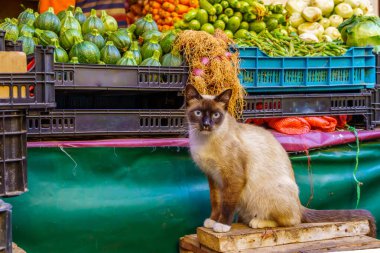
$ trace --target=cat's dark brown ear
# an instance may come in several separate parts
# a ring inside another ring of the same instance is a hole
[[[186,87],[185,92],[186,104],[188,105],[191,100],[198,100],[202,99],[202,97],[195,87],[192,85],[188,84]]]
[[[224,108],[227,110],[231,96],[232,96],[232,89],[228,89],[224,91],[214,98],[214,101],[219,102],[224,104]]]

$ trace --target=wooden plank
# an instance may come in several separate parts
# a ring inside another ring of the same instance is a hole
[[[345,237],[326,240],[282,245],[271,247],[267,247],[238,251],[241,253],[290,253],[299,252],[306,253],[329,252],[336,252],[371,249],[375,249],[378,253],[380,250],[380,241],[374,238],[366,236],[356,236],[352,237]],[[187,253],[216,253],[216,251],[210,250],[199,244],[198,240],[195,234],[189,236],[185,236],[183,240],[182,237],[180,244],[182,249],[190,251]],[[236,251],[223,252],[226,253],[236,253]]]
[[[197,230],[197,236],[201,245],[218,252],[238,251],[255,248],[267,247],[294,243],[316,241],[330,239],[368,234],[370,230],[369,225],[367,220],[363,221],[340,222],[330,223],[306,223],[293,227],[266,229],[252,229],[245,225],[241,224],[233,224],[231,231],[224,233],[217,233],[209,229],[200,226]]]

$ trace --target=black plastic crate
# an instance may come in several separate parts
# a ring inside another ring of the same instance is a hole
[[[56,110],[46,113],[40,112],[30,113],[27,118],[28,137],[41,137],[45,136],[66,137],[100,136],[121,135],[181,135],[186,133],[187,126],[185,120],[185,114],[183,110]]]
[[[3,202],[5,201],[0,200],[0,253],[12,253],[12,207],[10,204]]]
[[[243,116],[244,119],[253,118],[268,118],[277,117],[300,116],[317,116],[340,115],[359,115],[363,117],[366,129],[371,129],[371,116],[372,110],[371,99],[372,93],[369,91],[364,91],[360,93],[355,93],[319,94],[308,94],[286,95],[266,95],[248,96],[246,99],[246,104]]]
[[[97,89],[108,90],[112,89],[141,90],[183,90],[188,80],[188,66],[174,67],[154,67],[106,65],[63,64],[58,62],[54,66],[55,74],[55,81],[56,89]]]
[[[36,46],[34,56],[34,65],[29,72],[23,73],[0,73],[0,109],[19,109],[23,108],[38,109],[52,108],[55,107],[54,72],[54,47],[48,47]],[[22,50],[22,45],[20,41],[16,42],[9,41],[5,41],[1,35],[4,31],[0,31],[0,49],[4,49],[7,51],[18,51]]]
[[[376,58],[376,84],[380,84],[380,54],[375,54]]]
[[[26,139],[27,135],[26,126],[26,112],[22,110],[0,110],[0,135],[1,139],[0,146],[0,196],[15,196],[27,191],[27,144]]]

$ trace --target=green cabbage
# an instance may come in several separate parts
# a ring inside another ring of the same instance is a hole
[[[380,46],[380,18],[375,16],[355,16],[355,15],[348,19],[339,25],[338,29],[342,36],[343,41],[349,46],[365,46],[369,45],[374,46]]]

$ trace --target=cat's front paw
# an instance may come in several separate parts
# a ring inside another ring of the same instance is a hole
[[[213,227],[216,222],[216,221],[209,218],[207,218],[204,222],[203,226],[207,228],[213,228]]]
[[[253,219],[249,222],[249,227],[254,228],[270,228],[277,227],[277,223],[275,221],[269,220]]]
[[[216,221],[213,227],[213,231],[216,232],[220,233],[225,232],[226,232],[230,231],[231,227],[231,226],[217,222]]]

